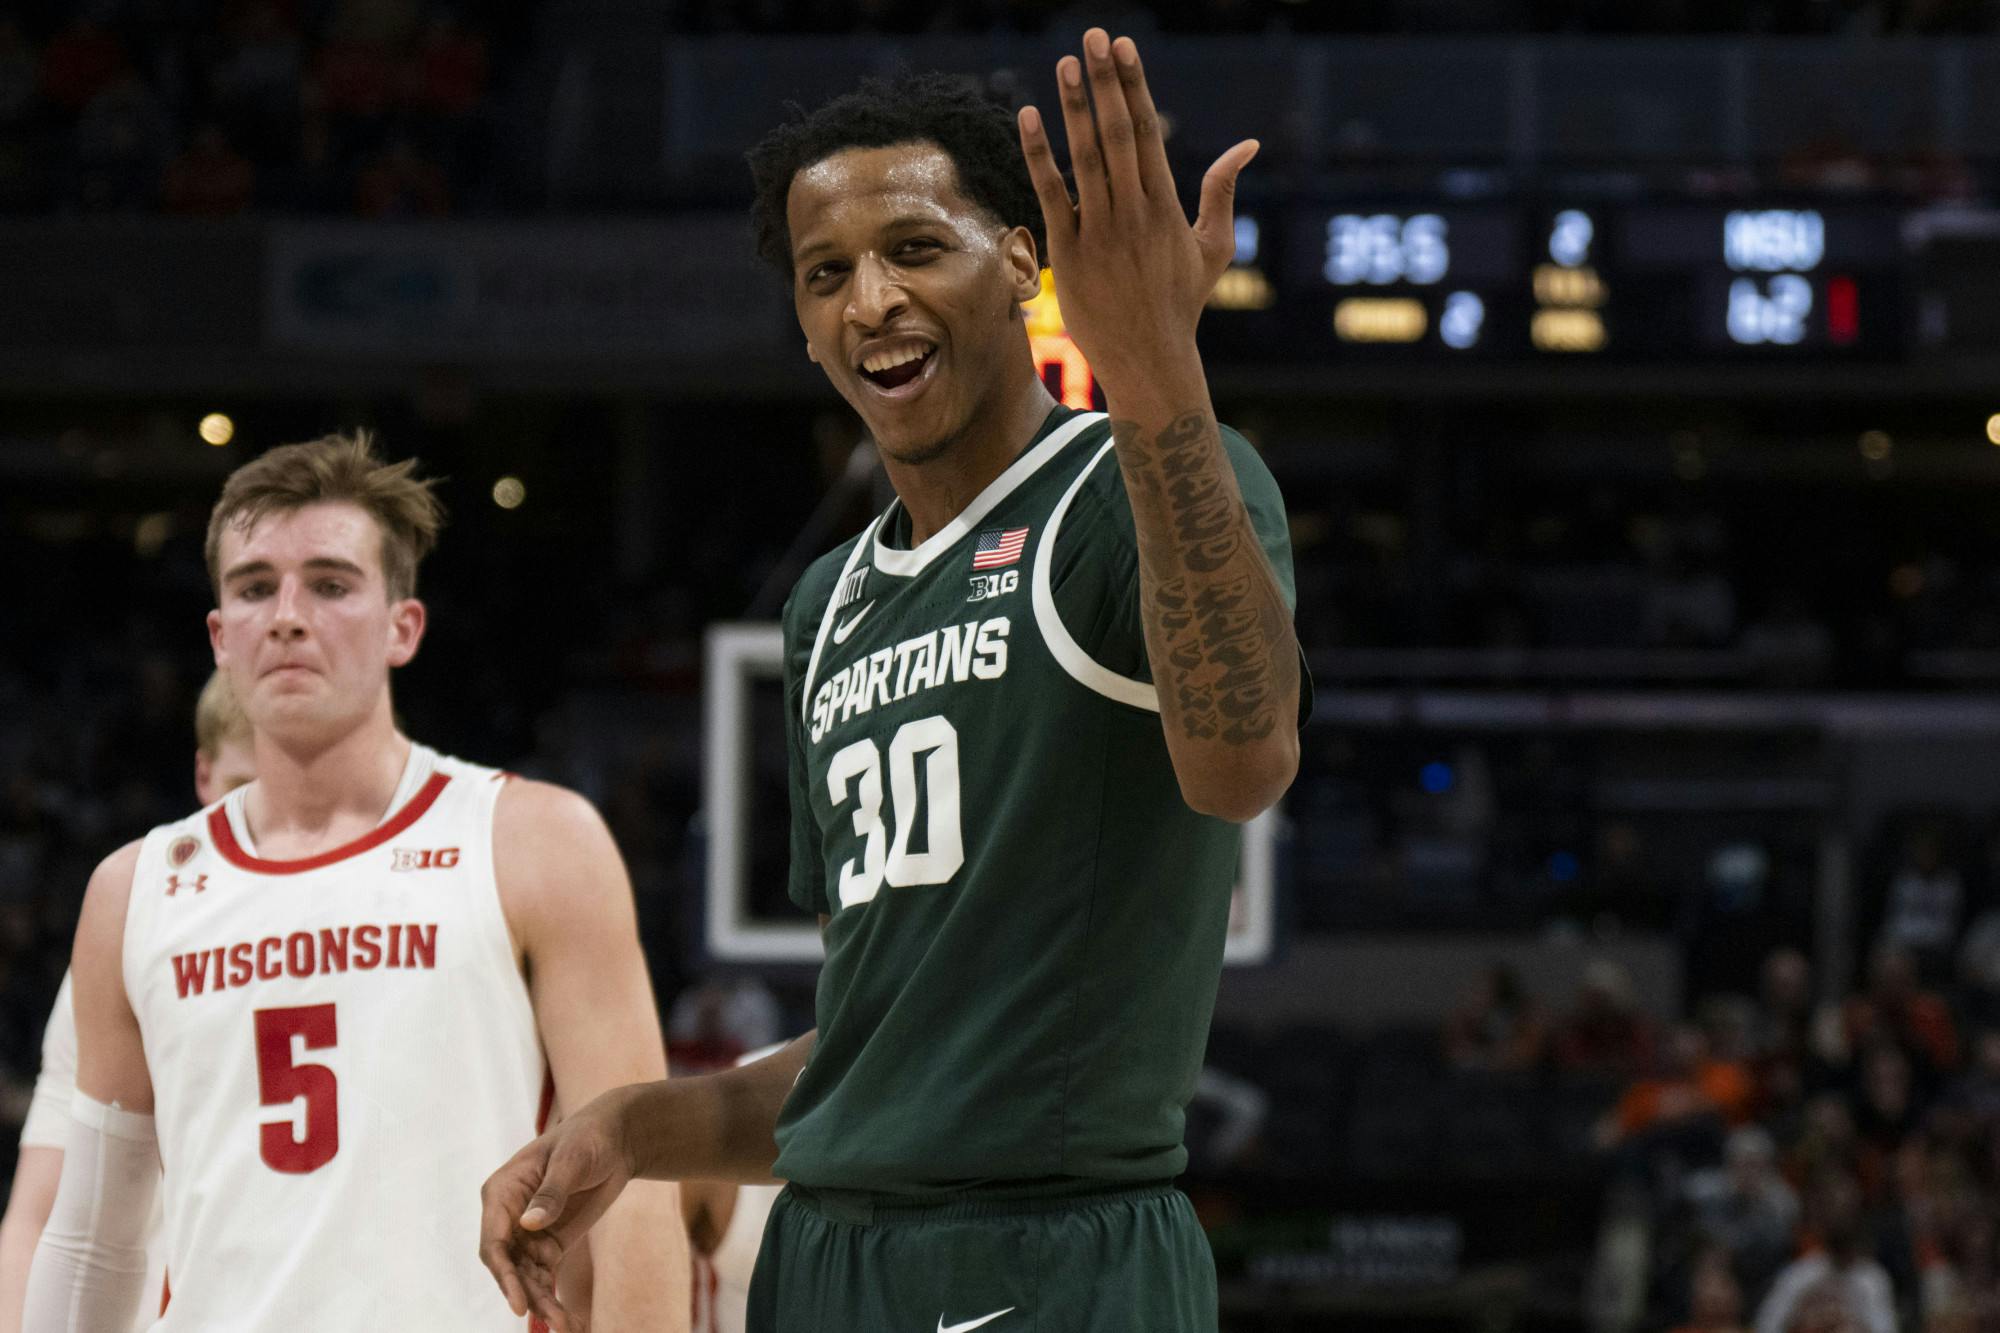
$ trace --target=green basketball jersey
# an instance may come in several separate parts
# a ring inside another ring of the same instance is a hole
[[[777,1176],[807,1185],[915,1196],[1169,1178],[1184,1168],[1183,1111],[1194,1087],[1211,1017],[1241,839],[1235,824],[1195,813],[1183,801],[1169,760],[1142,636],[1135,527],[1105,416],[1056,409],[1018,459],[947,526],[913,549],[900,505],[806,571],[784,610],[792,810],[791,895],[804,910],[828,914],[815,1049],[779,1119]],[[1257,532],[1289,603],[1295,598],[1285,512],[1274,480],[1249,444],[1226,429],[1222,435]]]

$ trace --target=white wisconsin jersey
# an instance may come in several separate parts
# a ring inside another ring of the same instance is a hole
[[[41,1064],[20,1138],[21,1148],[38,1147],[67,1151],[71,1100],[74,1092],[77,1063],[77,1040],[72,978],[66,970],[44,1032]],[[161,1200],[156,1192],[146,1234],[147,1271],[140,1306],[133,1327],[137,1330],[149,1329],[161,1312],[165,1281],[165,1248],[161,1223]]]
[[[492,856],[495,807],[505,775],[415,747],[384,822],[362,838],[312,858],[280,862],[257,857],[244,822],[245,787],[206,811],[148,834],[135,867],[122,966],[152,1075],[161,1159],[171,1298],[158,1331],[421,1329],[429,1333],[522,1329],[477,1258],[480,1184],[537,1131],[549,1095],[544,1054],[498,896]]]

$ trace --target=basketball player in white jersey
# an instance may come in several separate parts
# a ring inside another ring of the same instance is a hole
[[[681,1202],[693,1256],[693,1333],[745,1333],[750,1282],[767,1220],[782,1187],[711,1181],[688,1181],[681,1184]],[[783,1050],[784,1042],[747,1053],[733,1063],[740,1068]]]
[[[20,1333],[28,1270],[38,1239],[54,1203],[67,1136],[70,1095],[75,1083],[77,1039],[70,976],[65,973],[43,1036],[41,1065],[21,1134],[17,1163],[4,1217],[0,1217],[0,1333]],[[195,712],[196,746],[193,783],[199,802],[206,807],[255,776],[249,722],[230,694],[225,676],[214,672],[200,693]],[[164,1280],[164,1245],[157,1231],[158,1206],[145,1243],[148,1263],[138,1327],[145,1327],[157,1317]]]
[[[575,794],[442,756],[401,736],[393,723],[388,673],[415,656],[426,622],[414,575],[442,520],[428,484],[374,457],[366,438],[335,437],[273,450],[232,474],[212,516],[206,549],[219,605],[207,618],[214,655],[253,724],[257,778],[213,809],[157,830],[103,862],[87,890],[73,958],[80,1061],[62,1184],[33,1266],[27,1300],[28,1333],[123,1333],[141,1296],[136,1234],[162,1166],[171,1301],[156,1328],[167,1331],[408,1329],[447,1333],[523,1328],[476,1259],[478,1185],[555,1099],[573,1107],[616,1085],[664,1075],[665,1058],[624,867],[601,819]],[[661,1189],[606,1215],[617,1224],[593,1243],[595,1326],[608,1332],[686,1328],[689,1262],[675,1192]]]

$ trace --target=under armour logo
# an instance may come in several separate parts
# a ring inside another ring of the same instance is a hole
[[[197,893],[205,891],[207,875],[202,873],[188,878],[184,884],[183,877],[177,874],[170,874],[167,878],[167,896],[174,896],[181,887],[188,887]]]

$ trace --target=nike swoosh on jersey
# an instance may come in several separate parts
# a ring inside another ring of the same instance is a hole
[[[1013,1311],[1015,1307],[1008,1308],[965,1322],[948,1325],[944,1324],[944,1316],[940,1316],[937,1333],[964,1333],[990,1323],[1004,1315]]]
[[[843,644],[863,618],[870,612],[875,603],[871,601],[852,617],[844,622],[836,625],[832,635],[832,642],[837,645]]]

